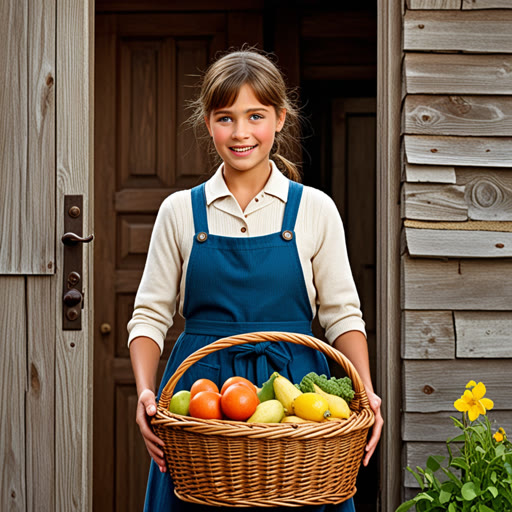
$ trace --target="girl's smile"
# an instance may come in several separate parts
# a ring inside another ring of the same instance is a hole
[[[269,155],[274,143],[275,133],[280,131],[285,121],[286,111],[282,110],[279,116],[273,106],[264,105],[259,101],[251,87],[245,83],[240,89],[237,97],[232,105],[214,110],[204,119],[217,151],[224,163],[224,175],[252,172],[250,173],[268,175],[269,169]]]

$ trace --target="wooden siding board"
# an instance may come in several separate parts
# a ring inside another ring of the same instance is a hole
[[[472,310],[487,311],[491,310],[504,311],[509,310],[512,302],[512,288],[505,276],[510,276],[512,271],[512,259],[490,260],[468,259],[458,260],[454,259],[442,260],[415,258],[402,256],[402,291],[401,296],[403,309],[434,310]]]
[[[468,219],[475,221],[507,222],[512,220],[512,173],[507,169],[492,169],[464,167],[458,167],[455,171],[456,181],[455,185],[423,182],[405,183],[402,188],[402,200],[401,205],[403,217],[425,221],[464,221]],[[429,174],[424,174],[424,179],[431,179]]]
[[[34,4],[30,2],[10,0],[2,2],[0,10],[0,66],[10,72],[2,74],[2,83],[0,131],[3,145],[0,155],[0,225],[10,227],[0,231],[0,274],[54,274],[54,177],[54,103],[53,72],[55,61],[55,46],[52,38],[53,18],[51,2]]]
[[[455,334],[453,320],[453,316],[451,311],[415,311],[405,310],[402,316],[402,358],[407,359],[453,359],[455,356]]]
[[[405,89],[408,94],[460,94],[509,95],[512,88],[512,55],[437,54],[433,53],[406,53],[404,59],[404,75]]]
[[[465,137],[414,135],[404,135],[404,141],[406,158],[408,163],[418,164],[439,165],[470,166],[495,167],[512,167],[512,137]]]
[[[512,33],[510,29],[512,21],[512,10],[468,11],[434,11],[409,10],[404,15],[404,50],[421,50],[425,51],[444,50],[454,50],[471,52],[512,53]]]
[[[64,195],[83,194],[83,232],[86,237],[92,232],[92,213],[93,191],[92,182],[93,158],[93,72],[92,59],[94,48],[93,38],[94,4],[92,0],[60,0],[56,6],[57,73],[56,110],[56,152],[57,158],[56,233],[64,233]],[[93,306],[92,267],[92,244],[85,244],[83,248],[83,270],[82,281],[86,306],[82,310],[82,331],[62,331],[62,294],[55,293],[56,352],[55,363],[55,510],[77,511],[90,510],[92,494],[92,347],[91,327]],[[63,252],[60,248],[57,252],[57,283],[62,283]]]
[[[506,8],[511,9],[512,7],[510,0],[462,0],[462,9],[465,10],[488,9],[504,9]]]
[[[494,401],[494,410],[510,411],[510,404],[512,400],[512,382],[508,377],[512,369],[512,361],[499,359],[483,360],[457,359],[453,360],[439,360],[433,364],[428,361],[404,361],[403,381],[404,389],[403,407],[405,412],[438,412],[445,411],[454,412],[454,401],[462,395],[469,380],[481,381],[485,384],[487,391],[486,396]]]
[[[488,231],[444,230],[436,229],[425,229],[405,228],[405,233],[407,248],[410,255],[418,257],[481,258],[497,258],[512,257],[512,233]]]
[[[456,174],[454,166],[442,166],[420,165],[405,163],[405,181],[410,182],[441,183],[456,184]]]
[[[402,187],[402,217],[419,220],[427,220],[464,221],[468,219],[468,209],[464,194],[465,191],[464,186],[435,184],[405,183]]]
[[[25,278],[21,276],[0,276],[0,334],[2,341],[2,348],[0,360],[0,397],[1,401],[0,428],[0,510],[17,511],[27,511],[26,480],[25,415],[25,398],[27,378],[26,365],[26,349],[27,345],[26,334]]]
[[[422,9],[426,10],[441,9],[460,9],[462,0],[407,0],[407,5],[408,9]]]
[[[55,432],[54,428],[55,408],[54,396],[55,392],[55,313],[52,299],[56,292],[55,287],[56,281],[43,276],[29,276],[27,280],[27,364],[29,375],[26,405],[27,489],[27,510],[55,510],[55,496],[53,491],[55,484]]]
[[[512,97],[495,96],[457,95],[408,95],[405,101],[404,110],[404,122],[403,127],[406,134],[440,135],[473,136],[512,136]]]
[[[467,311],[454,311],[456,338],[457,336],[457,358],[512,358],[512,312],[489,312]]]
[[[415,412],[417,413],[408,412],[404,413],[402,419],[402,436],[404,441],[431,442],[444,442],[448,439],[456,435],[461,432],[453,425],[452,416],[459,419],[461,414],[453,408],[452,412],[425,413]],[[507,432],[512,431],[512,411],[508,410],[493,410],[488,415],[493,431],[496,431],[499,427],[503,427]]]

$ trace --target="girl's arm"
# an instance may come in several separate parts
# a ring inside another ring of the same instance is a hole
[[[157,410],[157,406],[155,398],[156,382],[156,376],[160,355],[160,347],[150,338],[141,336],[132,340],[130,344],[130,355],[132,366],[136,381],[138,400],[136,415],[136,421],[139,427],[148,451],[150,455],[158,465],[162,472],[166,472],[166,465],[162,448],[164,445],[163,441],[154,434],[150,425],[150,417],[155,415]]]
[[[367,341],[365,336],[361,331],[353,330],[344,333],[337,338],[334,343],[334,347],[345,355],[352,363],[360,376],[365,388],[372,409],[375,415],[375,422],[372,429],[372,435],[365,448],[366,452],[363,462],[364,466],[367,466],[370,459],[375,450],[381,435],[383,424],[384,422],[380,411],[381,403],[381,398],[374,393],[370,371]]]

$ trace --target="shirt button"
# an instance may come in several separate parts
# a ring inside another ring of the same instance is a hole
[[[247,228],[246,227],[242,227],[241,230],[241,232],[245,233],[247,230]]]
[[[259,199],[257,198],[255,198],[255,202],[259,202]]]

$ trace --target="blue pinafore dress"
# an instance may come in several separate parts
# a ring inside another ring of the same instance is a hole
[[[229,237],[209,234],[204,183],[191,191],[195,233],[186,276],[186,290],[183,311],[186,322],[184,331],[177,340],[165,369],[158,395],[183,360],[197,350],[223,337],[255,331],[277,331],[294,332],[311,335],[311,322],[313,317],[295,239],[294,227],[302,193],[302,185],[290,181],[288,196],[281,231],[269,235],[245,238]],[[244,376],[260,387],[275,370],[295,382],[300,382],[303,376],[310,371],[327,374],[329,370],[325,356],[314,349],[284,342],[265,342],[238,346],[211,353],[188,369],[177,384],[175,390],[188,389],[197,378],[209,378],[220,387],[225,380],[234,375]],[[144,511],[150,512],[183,512],[216,511],[222,508],[193,504],[179,500],[174,493],[169,472],[161,473],[155,462],[151,461]],[[355,511],[352,498],[339,505],[306,506],[299,509],[314,512],[350,512]],[[245,511],[270,510],[251,507],[241,507]]]

